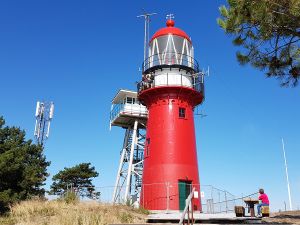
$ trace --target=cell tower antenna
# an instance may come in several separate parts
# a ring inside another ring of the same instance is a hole
[[[284,159],[285,165],[286,176],[287,182],[287,187],[289,200],[289,204],[290,210],[294,210],[292,208],[292,204],[291,195],[290,186],[288,173],[288,169],[286,157],[285,147],[284,140],[282,137],[282,146]]]
[[[150,16],[156,15],[158,13],[147,13],[143,8],[144,14],[137,16],[137,18],[144,17],[145,22],[144,25],[144,61],[146,60],[147,54],[147,45],[149,41],[149,32],[150,20]]]
[[[54,103],[52,102],[39,102],[38,100],[36,107],[35,117],[36,117],[35,127],[34,134],[37,144],[43,146],[45,141],[49,138],[51,120],[53,119],[54,111]]]

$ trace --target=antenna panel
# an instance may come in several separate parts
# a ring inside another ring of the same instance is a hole
[[[37,127],[38,123],[36,118],[35,128],[34,132],[34,136],[38,135],[37,134]]]
[[[52,102],[50,108],[49,118],[52,119],[54,114],[54,105]]]
[[[48,138],[49,137],[50,129],[50,124],[51,122],[49,120],[48,125],[46,136]]]
[[[36,106],[36,110],[35,117],[39,116],[40,110],[40,102],[38,101]]]

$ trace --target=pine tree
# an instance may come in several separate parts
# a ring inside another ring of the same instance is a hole
[[[228,0],[228,7],[222,5],[219,9],[222,17],[217,20],[218,24],[222,27],[227,34],[231,34],[234,38],[233,41],[234,45],[243,47],[243,50],[237,52],[237,60],[243,65],[248,63],[257,68],[266,72],[266,77],[275,77],[281,80],[281,86],[296,86],[300,75],[300,0]]]
[[[95,192],[95,187],[92,183],[92,178],[98,177],[99,173],[95,169],[95,167],[91,166],[91,163],[82,163],[69,168],[65,168],[52,177],[53,182],[50,188],[50,194],[53,194],[62,196],[69,191],[74,192],[82,197],[94,198],[98,198],[100,196],[100,192]]]
[[[45,169],[51,164],[46,159],[44,155],[42,146],[33,144],[31,140],[25,141],[25,132],[16,127],[11,127],[5,126],[5,120],[0,116],[0,213],[8,210],[10,204],[19,201],[27,199],[34,196],[44,196],[45,191],[42,187],[48,174]]]

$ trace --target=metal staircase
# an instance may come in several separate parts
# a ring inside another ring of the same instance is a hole
[[[125,135],[123,145],[121,152],[120,162],[112,200],[113,203],[128,203],[132,204],[139,203],[139,200],[142,183],[143,162],[144,158],[145,131],[145,126],[136,120],[133,127],[128,127],[125,132]]]

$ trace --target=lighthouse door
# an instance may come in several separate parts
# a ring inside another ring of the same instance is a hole
[[[179,210],[182,211],[184,210],[185,206],[185,201],[189,195],[191,191],[191,186],[192,182],[190,181],[183,180],[185,181],[180,180],[178,183],[179,202]]]

